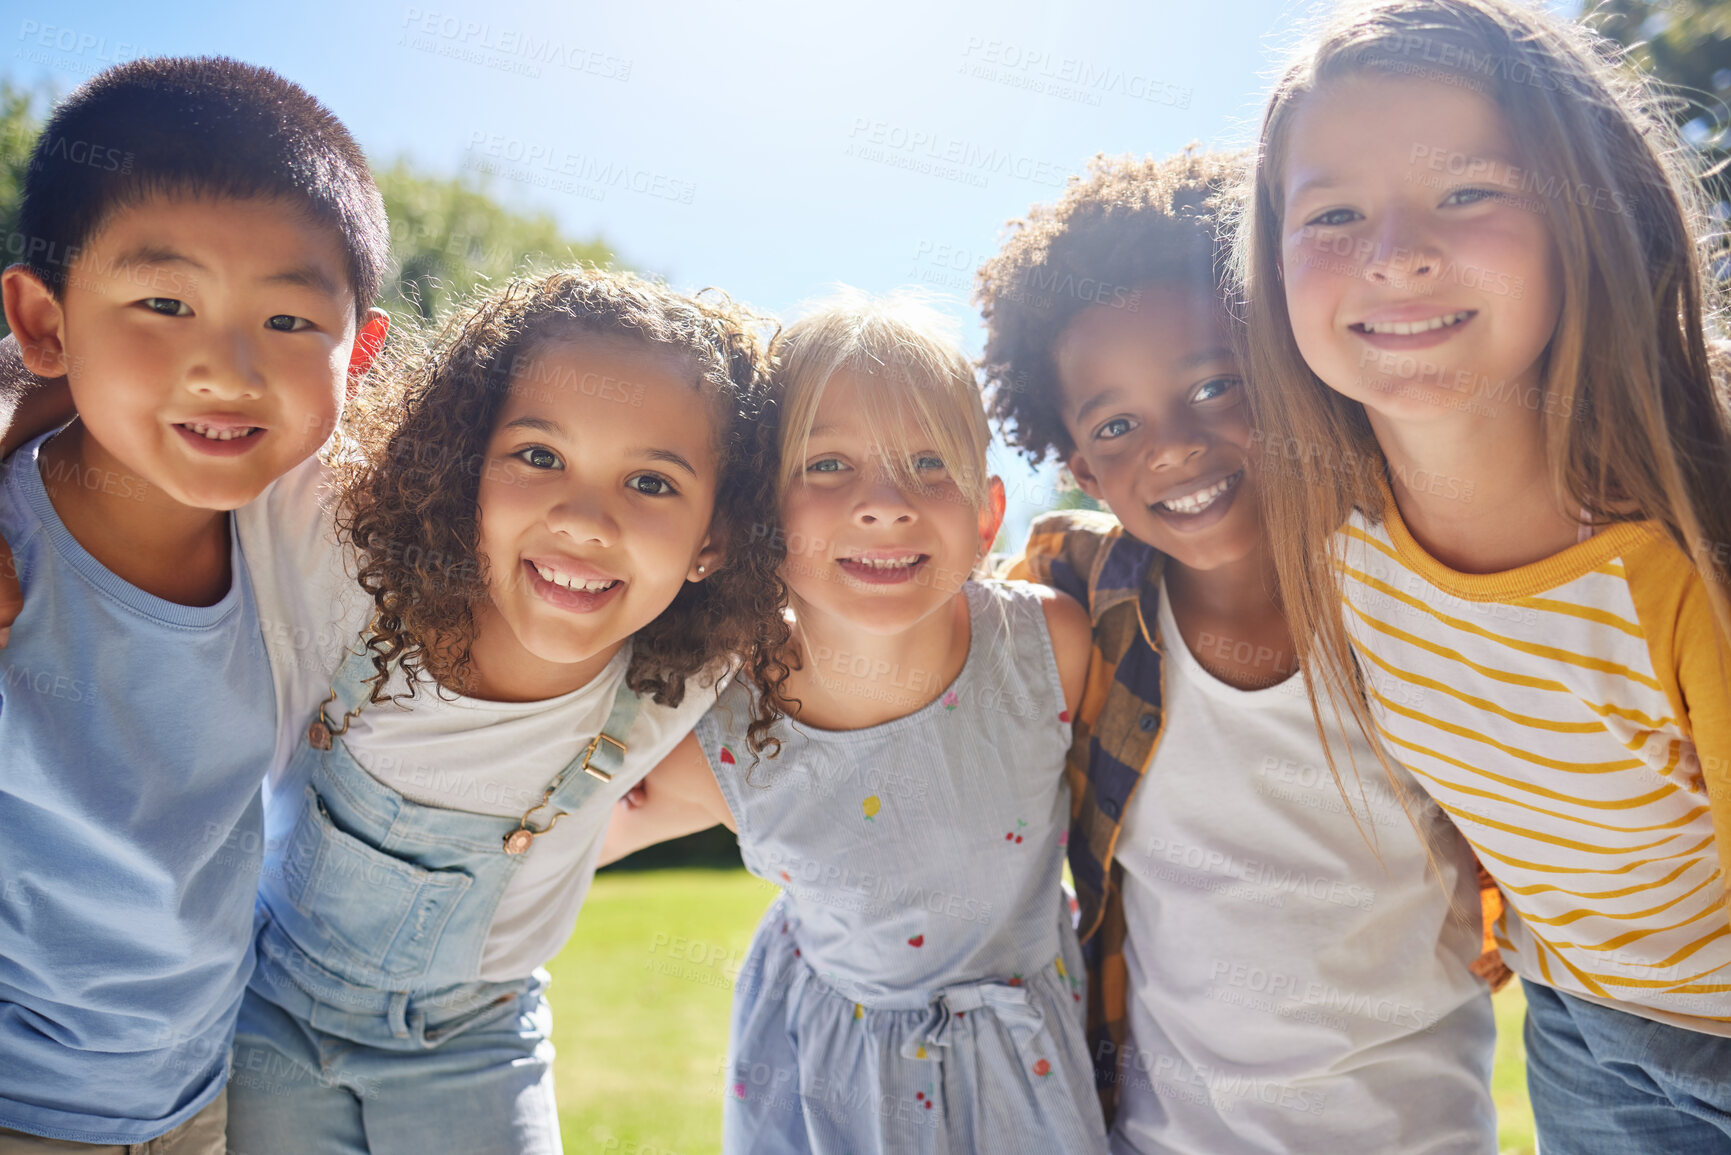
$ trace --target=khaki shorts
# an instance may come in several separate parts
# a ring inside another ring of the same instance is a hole
[[[154,1139],[134,1144],[92,1144],[42,1137],[0,1127],[0,1155],[159,1155],[224,1155],[226,1149],[227,1093],[226,1087],[220,1095],[190,1120]]]

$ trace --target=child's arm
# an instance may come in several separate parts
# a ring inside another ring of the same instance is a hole
[[[1087,613],[1077,601],[1066,594],[1053,589],[1043,589],[1042,594],[1043,608],[1064,692],[1066,714],[1073,718],[1084,695],[1092,653],[1092,625]]]
[[[0,343],[0,460],[8,455],[20,445],[70,419],[75,413],[68,383],[64,376],[50,378],[38,377],[29,368],[15,337],[9,334]]]
[[[1022,555],[997,574],[1001,578],[1026,581],[1055,588],[1086,606],[1089,595],[1089,580],[1103,551],[1109,548],[1120,531],[1118,524],[1109,514],[1072,510],[1044,514],[1034,520]]]
[[[72,416],[71,394],[65,378],[46,379],[37,377],[27,368],[15,338],[9,334],[0,343],[0,460],[34,436],[51,428]],[[22,607],[22,595],[11,552],[5,540],[0,537],[0,648],[8,641],[10,626]]]
[[[736,832],[737,826],[695,734],[689,734],[635,789],[616,805],[607,831],[598,865],[605,865],[652,844],[687,835],[721,824]]]

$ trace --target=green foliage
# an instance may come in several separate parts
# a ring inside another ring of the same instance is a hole
[[[474,288],[505,279],[520,271],[579,263],[608,264],[614,255],[599,239],[579,243],[563,237],[554,218],[548,213],[525,213],[504,207],[488,195],[484,178],[444,178],[418,173],[401,158],[387,169],[375,169],[375,178],[385,202],[398,276],[388,282],[379,303],[398,320],[434,320]]]
[[[39,131],[41,118],[35,107],[39,102],[46,106],[46,99],[39,99],[39,94],[20,88],[5,80],[0,80],[0,237],[4,238],[4,251],[0,255],[0,267],[14,263],[23,256],[23,239],[17,228],[24,178],[30,154]],[[9,333],[3,319],[0,315],[0,336]]]
[[[1715,206],[1716,226],[1721,235],[1715,248],[1723,261],[1725,250],[1723,233],[1731,216],[1731,60],[1731,0],[1601,0],[1586,18],[1591,27],[1627,49],[1626,63],[1659,81],[1670,98],[1667,111],[1687,142],[1700,153],[1707,191]],[[1731,269],[1721,263],[1719,279],[1731,279]]]
[[[490,197],[485,178],[435,176],[417,171],[401,158],[386,168],[375,168],[375,177],[386,205],[397,277],[388,279],[379,303],[399,322],[422,323],[435,320],[471,291],[528,269],[575,263],[607,264],[615,258],[602,240],[575,241],[563,235],[551,214],[509,208]],[[22,250],[17,225],[25,169],[52,97],[44,92],[31,92],[0,78],[0,234],[7,242],[4,264],[17,260]],[[7,331],[0,320],[0,336]]]

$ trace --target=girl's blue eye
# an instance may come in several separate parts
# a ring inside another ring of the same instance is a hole
[[[1311,219],[1307,224],[1312,226],[1337,227],[1347,224],[1356,215],[1355,210],[1341,208],[1326,211]]]
[[[266,327],[279,332],[295,332],[311,327],[311,322],[304,318],[288,315],[275,315],[266,320]]]
[[[933,455],[917,455],[914,464],[916,471],[942,470],[946,468],[942,459]]]
[[[1133,427],[1129,419],[1122,417],[1117,417],[1105,422],[1095,433],[1096,440],[1107,440],[1119,438],[1130,432]]]
[[[808,472],[839,472],[842,468],[842,463],[836,458],[825,458],[813,462],[807,468]]]
[[[1451,191],[1443,201],[1445,205],[1453,204],[1458,206],[1476,204],[1499,195],[1496,190],[1480,188],[1462,188]]]
[[[1208,380],[1197,386],[1192,399],[1197,402],[1203,402],[1216,399],[1237,388],[1241,383],[1240,378],[1229,376],[1223,376]]]
[[[677,492],[668,480],[656,474],[641,474],[630,478],[627,484],[633,491],[646,496],[665,496]]]
[[[181,316],[190,315],[191,310],[185,303],[177,299],[167,298],[147,298],[142,301],[146,308],[165,316]]]
[[[522,460],[533,469],[542,470],[549,470],[559,468],[561,463],[557,455],[544,447],[532,446],[518,452],[514,456]]]

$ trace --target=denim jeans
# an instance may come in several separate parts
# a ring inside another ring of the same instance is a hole
[[[1528,1008],[1524,1031],[1529,1092],[1541,1155],[1722,1155],[1731,1151],[1731,1038],[1692,1031],[1596,1004],[1523,979]]]
[[[561,1145],[551,1068],[550,1011],[538,985],[438,1046],[418,1052],[374,1047],[323,1032],[249,991],[237,1030],[229,1093],[236,1106],[228,1121],[228,1155],[559,1155]]]

